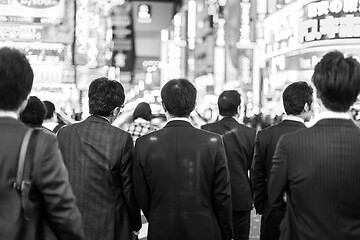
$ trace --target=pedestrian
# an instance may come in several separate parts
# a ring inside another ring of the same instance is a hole
[[[312,127],[287,135],[283,135],[280,139],[274,155],[269,187],[269,199],[275,208],[282,205],[283,193],[287,192],[286,214],[280,228],[280,239],[286,239],[290,240],[303,239],[315,240],[322,239],[331,240],[348,239],[360,239],[360,191],[358,191],[360,183],[360,131],[351,118],[349,111],[351,105],[355,102],[360,90],[360,65],[354,57],[345,57],[340,51],[333,51],[326,54],[315,67],[312,77],[312,81],[315,87],[320,107],[320,112],[317,122]]]
[[[140,210],[135,198],[132,177],[133,155],[134,145],[130,134],[116,127],[111,125],[119,114],[125,99],[123,86],[117,81],[102,77],[91,82],[88,93],[89,101],[89,117],[83,121],[66,126],[60,129],[58,133],[59,145],[69,172],[69,178],[77,200],[77,204],[83,217],[85,235],[87,240],[130,240],[133,236],[133,232],[137,233],[141,227]]]
[[[149,223],[148,240],[206,240],[228,240],[232,239],[231,202],[231,194],[229,174],[224,146],[220,135],[201,130],[192,126],[189,119],[190,113],[195,109],[196,95],[196,89],[192,83],[184,79],[173,79],[166,83],[161,90],[162,103],[168,120],[167,124],[161,129],[143,136],[137,139],[135,149],[134,178],[135,192],[141,208]]]
[[[30,127],[37,128],[42,128],[43,121],[47,112],[46,108],[44,104],[38,97],[34,96],[29,96],[28,101],[26,108],[20,113],[20,120],[28,126]]]
[[[230,175],[231,190],[232,196],[232,214],[233,224],[234,240],[248,240],[250,231],[250,214],[252,207],[252,193],[249,175],[252,159],[254,142],[256,131],[254,128],[250,128],[238,122],[241,112],[241,96],[236,90],[229,90],[221,93],[218,99],[218,106],[219,112],[222,117],[219,121],[201,126],[202,129],[219,134],[223,137]]]
[[[282,101],[286,115],[281,122],[258,132],[256,137],[255,144],[254,156],[251,174],[254,196],[254,204],[257,213],[262,215],[261,217],[260,240],[278,240],[280,236],[279,226],[284,216],[286,207],[284,203],[276,208],[273,208],[268,197],[268,185],[270,177],[270,172],[272,164],[272,159],[279,139],[282,135],[296,131],[301,130],[306,128],[305,121],[309,121],[312,116],[313,104],[313,89],[309,84],[303,81],[302,81],[292,83],[285,88],[282,95]]]
[[[28,103],[27,99],[32,87],[34,74],[32,69],[25,55],[14,49],[4,47],[0,49],[0,177],[0,239],[13,240],[42,240],[51,235],[63,240],[83,240],[83,233],[81,216],[75,204],[75,199],[68,180],[68,174],[58,147],[55,135],[39,131],[30,135],[29,147],[23,149],[33,153],[33,158],[26,154],[23,162],[19,160],[21,146],[24,136],[28,137],[29,129],[18,119],[19,113],[23,111]],[[22,174],[18,171],[19,167],[24,166]]]
[[[57,114],[54,103],[50,102],[52,101],[45,100],[43,102],[46,108],[46,114],[43,122],[43,126],[56,134],[60,128],[66,125],[66,124],[60,121]]]
[[[150,106],[147,102],[142,102],[138,104],[134,110],[133,115],[133,121],[128,128],[128,132],[132,135],[134,143],[135,142],[137,138],[142,136],[153,131],[157,130],[157,128],[151,124],[152,115],[152,111]]]

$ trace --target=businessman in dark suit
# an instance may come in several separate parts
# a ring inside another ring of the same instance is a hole
[[[313,89],[305,82],[301,81],[299,82],[295,82],[286,87],[282,95],[283,104],[286,115],[282,122],[276,125],[267,128],[258,132],[256,137],[255,144],[254,156],[251,173],[252,173],[252,182],[254,194],[254,203],[257,213],[262,215],[261,220],[260,240],[274,240],[279,239],[280,234],[279,227],[281,221],[285,213],[285,204],[274,209],[268,199],[268,182],[270,178],[270,172],[272,164],[272,160],[279,138],[284,134],[289,133],[303,129],[305,129],[304,121],[308,121],[312,115]]]
[[[355,102],[360,90],[360,64],[353,57],[345,57],[341,52],[335,51],[326,54],[315,67],[312,78],[320,105],[320,112],[317,122],[310,128],[283,136],[280,139],[274,155],[269,187],[269,198],[275,207],[282,205],[282,197],[284,192],[288,193],[286,214],[280,227],[281,235],[280,239],[297,240],[314,240],[323,239],[330,240],[347,239],[360,239],[360,193],[359,189],[360,183],[360,130],[351,119],[349,111],[351,105]]]
[[[35,139],[35,149],[27,149],[35,151],[33,159],[30,163],[31,158],[25,158],[25,164],[31,164],[30,182],[29,199],[21,195],[26,191],[21,187],[21,191],[14,186],[17,175],[20,151],[24,136],[29,129],[18,119],[20,114],[28,104],[28,96],[32,89],[34,74],[29,62],[24,54],[15,49],[1,48],[0,53],[0,240],[36,240],[41,239],[44,227],[45,221],[51,224],[53,232],[59,240],[80,240],[84,239],[83,227],[80,213],[76,205],[76,201],[68,179],[68,174],[61,155],[55,135],[44,131],[38,131],[36,139],[31,136],[29,146]]]
[[[221,93],[218,99],[218,107],[220,115],[223,117],[220,121],[204,125],[200,128],[222,135],[229,168],[232,197],[232,201],[233,213],[232,211],[234,238],[236,240],[249,240],[250,224],[250,212],[252,208],[252,194],[249,176],[249,172],[251,164],[253,152],[253,148],[256,131],[255,129],[247,127],[239,123],[237,119],[240,115],[241,96],[236,90],[229,90]]]
[[[124,89],[119,82],[105,78],[93,80],[89,87],[89,111],[91,115],[83,121],[61,128],[58,134],[59,145],[69,172],[69,178],[77,200],[77,204],[83,217],[86,239],[101,240],[114,240],[121,239],[128,240],[132,239],[132,232],[141,229],[141,222],[140,209],[137,204],[135,197],[132,178],[133,154],[133,142],[130,134],[118,128],[111,125],[118,115],[125,99]]]
[[[140,205],[149,223],[148,240],[230,240],[232,236],[231,205],[231,194],[229,174],[223,141],[220,135],[197,129],[190,124],[189,115],[194,110],[196,99],[196,90],[192,83],[184,79],[175,79],[167,82],[161,90],[162,103],[168,120],[167,124],[161,129],[141,137],[137,139],[135,149],[134,178],[135,192]]]

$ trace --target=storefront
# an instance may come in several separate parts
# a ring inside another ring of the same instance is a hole
[[[360,34],[360,3],[356,0],[323,0],[321,1],[298,1],[284,7],[264,20],[264,36],[266,44],[266,67],[262,87],[262,104],[268,111],[277,113],[282,111],[281,102],[281,95],[283,90],[286,85],[292,82],[301,80],[311,82],[311,78],[314,67],[324,54],[332,50],[338,50],[347,55],[351,55],[355,57],[360,57],[360,46],[359,42]]]

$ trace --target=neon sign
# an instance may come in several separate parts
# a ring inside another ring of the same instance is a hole
[[[358,0],[333,0],[331,1],[322,1],[311,3],[306,6],[306,16],[308,19],[299,23],[299,43],[301,43],[319,40],[328,39],[351,38],[360,37],[360,4]]]

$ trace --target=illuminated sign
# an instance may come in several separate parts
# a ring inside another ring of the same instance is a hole
[[[60,24],[65,15],[65,0],[20,0],[16,1],[15,0],[11,1],[0,1],[0,21],[5,22],[25,22],[40,23],[44,24],[48,23],[53,24]],[[40,20],[42,19],[47,19],[44,21]]]
[[[150,23],[151,21],[151,6],[147,4],[140,4],[138,7],[138,22],[141,23]]]
[[[306,6],[304,14],[307,19],[299,24],[299,32],[298,39],[300,43],[329,39],[352,38],[360,37],[360,4],[358,0],[333,0],[331,1],[322,1],[310,3]]]
[[[242,0],[241,4],[240,2],[241,7],[241,11],[240,36],[240,42],[250,42],[251,38],[250,16],[251,2],[250,4],[249,0]]]
[[[22,5],[27,7],[38,8],[46,8],[56,6],[58,3],[59,5],[60,0],[18,0],[18,2]]]

